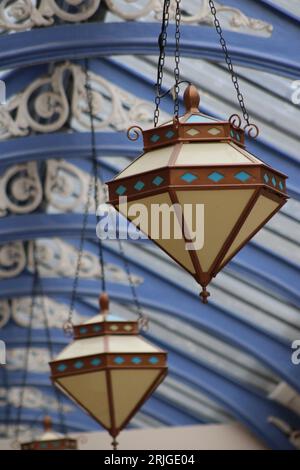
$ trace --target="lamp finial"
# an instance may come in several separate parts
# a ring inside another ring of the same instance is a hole
[[[52,427],[52,420],[50,416],[46,415],[43,420],[44,430],[46,431],[50,431]]]
[[[107,313],[108,315],[109,307],[109,297],[107,293],[106,292],[102,292],[99,297],[99,300],[100,312],[103,316],[105,320]]]
[[[200,96],[200,95],[197,89],[194,85],[190,84],[191,85],[188,85],[184,93],[184,105],[185,103],[186,112],[199,112]]]

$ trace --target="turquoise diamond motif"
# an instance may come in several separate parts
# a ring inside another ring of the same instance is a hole
[[[235,133],[232,129],[230,132],[231,137],[234,138],[235,137]]]
[[[149,359],[149,363],[153,364],[153,365],[158,363],[159,361],[159,359],[157,357],[153,356]]]
[[[134,190],[135,188],[138,192],[139,191],[143,189],[145,185],[142,181],[138,181],[134,186]]]
[[[81,369],[84,365],[85,364],[81,361],[76,361],[74,365],[75,368],[77,369]]]
[[[65,371],[67,369],[67,365],[63,364],[59,364],[61,365],[58,365],[57,370],[61,372]]]
[[[120,196],[124,194],[127,190],[125,186],[121,185],[116,189],[116,191],[115,192]]]
[[[224,178],[224,175],[218,172],[214,172],[212,173],[207,177],[214,182],[218,182]]]
[[[131,359],[131,362],[134,364],[140,364],[142,361],[143,360],[139,357],[135,357]]]
[[[91,363],[91,365],[96,367],[96,366],[100,365],[102,361],[101,360],[100,358],[95,358],[93,359],[92,359],[90,363]]]
[[[197,179],[198,177],[195,175],[191,173],[187,173],[183,174],[180,178],[185,181],[185,182],[190,183]]]
[[[153,134],[150,139],[151,142],[155,143],[160,140],[160,136],[156,134]]]
[[[236,137],[236,138],[239,142],[241,139],[241,138],[239,134],[237,132]]]
[[[283,190],[284,188],[284,186],[282,182],[280,180],[279,185],[280,190]]]
[[[86,332],[88,331],[87,328],[83,327],[81,328],[80,328],[79,332],[82,334],[88,333]]]
[[[266,184],[267,183],[269,182],[269,177],[266,173],[264,176],[264,180]]]
[[[274,176],[273,176],[271,181],[272,181],[273,186],[276,187],[276,180]]]
[[[114,361],[116,364],[120,365],[124,363],[125,361],[126,360],[122,357],[119,356],[115,358]]]
[[[175,135],[174,131],[170,130],[165,134],[165,137],[169,139],[173,137]]]
[[[157,176],[153,179],[152,183],[156,186],[159,186],[164,180],[165,179],[159,176]]]
[[[245,182],[252,176],[247,173],[247,172],[242,171],[238,173],[235,176],[235,178],[242,182]]]
[[[95,325],[94,327],[93,325],[93,330],[94,332],[98,332],[102,330],[102,327],[99,325]]]

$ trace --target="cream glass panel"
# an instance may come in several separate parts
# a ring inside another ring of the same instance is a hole
[[[180,263],[191,273],[195,272],[189,253],[186,249],[185,241],[182,236],[182,231],[175,213],[171,214],[170,219],[171,223],[168,225],[168,217],[156,217],[155,210],[153,215],[151,218],[151,209],[153,209],[153,205],[164,205],[165,209],[169,209],[172,204],[169,194],[167,192],[161,194],[140,199],[137,201],[128,202],[127,211],[127,214],[125,206],[119,206],[119,209],[122,214],[130,220],[136,219],[136,215],[129,216],[128,213],[129,209],[133,207],[134,203],[142,204],[148,216],[140,223],[140,229],[154,240],[159,246]],[[162,231],[162,220],[164,220],[164,226]],[[157,235],[162,235],[158,238],[153,238]],[[182,238],[174,238],[179,237],[180,233]]]
[[[231,142],[228,144],[239,152],[243,154],[247,159],[251,164],[251,162],[255,164],[262,164],[263,162],[253,155],[246,150],[240,147],[234,143],[232,142]]]
[[[109,411],[109,406],[107,390],[106,371],[100,371],[98,372],[88,373],[56,379],[59,384],[77,401],[83,407],[90,412],[107,428],[111,428],[111,423]]]
[[[115,418],[115,425],[119,429],[134,409],[142,404],[141,401],[145,395],[150,389],[157,379],[161,371],[157,369],[141,370],[136,369],[134,370],[115,370],[111,372]]]
[[[279,203],[276,202],[266,197],[261,195],[258,199],[256,203],[248,216],[245,222],[231,246],[224,259],[222,265],[229,259],[232,255],[247,239],[250,235],[254,233],[259,226],[269,217],[271,213],[279,207]]]
[[[170,146],[164,147],[156,150],[150,151],[144,154],[139,157],[115,178],[118,179],[130,176],[144,172],[149,171],[167,166],[172,152],[174,148],[174,144]]]
[[[208,272],[212,264],[215,260],[228,236],[238,220],[254,192],[254,189],[232,189],[230,190],[205,190],[183,191],[177,191],[177,197],[182,207],[185,204],[204,204],[204,244],[202,249],[196,251],[201,267],[204,272]],[[191,234],[196,229],[195,226],[185,219],[188,228]]]
[[[93,338],[88,338],[76,340],[65,348],[57,357],[56,360],[62,360],[89,355],[103,353],[104,349],[103,337],[91,337]]]
[[[124,335],[126,336],[108,336],[108,344],[109,352],[113,352],[120,353],[118,352],[127,353],[154,353],[159,351],[158,349],[149,343],[144,341],[137,336],[130,336]]]
[[[215,142],[207,143],[194,143],[183,143],[175,164],[175,166],[185,165],[196,165],[233,164],[245,163],[246,164],[252,164],[251,160],[244,154],[235,149],[234,147],[227,143],[221,142],[213,143]]]

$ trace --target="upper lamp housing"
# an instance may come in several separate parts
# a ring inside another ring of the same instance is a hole
[[[205,288],[211,280],[283,205],[287,201],[286,186],[286,176],[266,164],[245,149],[245,130],[239,127],[240,123],[238,116],[233,116],[227,121],[220,121],[199,112],[200,95],[194,85],[189,85],[185,91],[184,98],[186,113],[178,119],[145,131],[134,127],[128,130],[129,139],[134,132],[133,141],[138,138],[138,130],[142,132],[144,144],[144,152],[109,183],[109,201],[115,208],[132,222],[180,265],[193,276],[203,288],[201,295],[203,301],[207,302],[208,293]],[[151,207],[158,204],[176,208],[169,237],[164,237],[161,228],[157,226],[162,220],[158,217],[151,217]],[[202,245],[197,247],[195,243],[187,249],[187,242],[194,240],[196,205],[202,205]],[[135,203],[143,204],[147,210],[148,217],[137,217],[133,207]],[[120,202],[120,196],[127,197],[126,204]],[[184,210],[187,204],[192,210]],[[178,238],[178,231],[183,235]]]

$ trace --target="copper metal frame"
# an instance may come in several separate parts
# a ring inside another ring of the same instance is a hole
[[[67,438],[61,438],[63,439],[44,440],[38,441],[34,441],[23,443],[21,445],[21,450],[37,450],[41,451],[46,450],[77,450],[77,442],[75,439]]]
[[[73,327],[75,339],[82,339],[91,337],[95,336],[114,335],[118,336],[123,335],[137,335],[139,330],[137,321],[102,321],[94,323],[91,324],[77,325]]]
[[[201,123],[173,123],[169,125],[161,126],[156,128],[143,131],[144,151],[148,151],[163,147],[167,145],[175,144],[181,142],[216,142],[223,141],[232,142],[244,148],[245,137],[243,129],[237,129],[227,121],[221,121],[223,122]],[[160,137],[157,142],[150,141],[153,136]],[[209,132],[213,129],[220,132],[216,135],[214,135]],[[166,137],[170,133],[175,133],[171,138]],[[191,131],[198,131],[198,133],[190,134]],[[185,116],[189,117],[191,114],[189,113]]]

